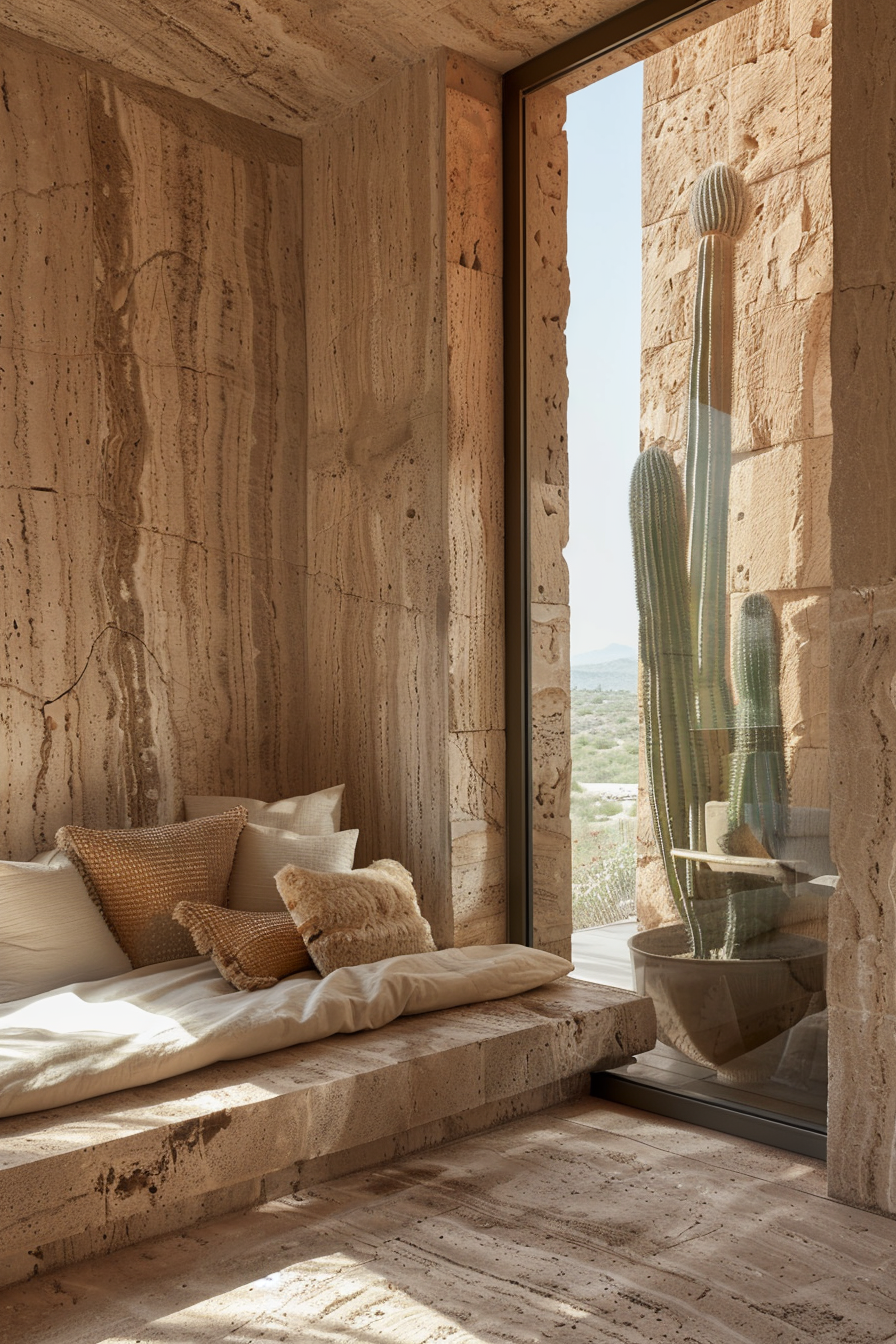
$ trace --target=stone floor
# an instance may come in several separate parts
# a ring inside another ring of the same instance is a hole
[[[896,1222],[827,1201],[820,1163],[588,1098],[241,1213],[0,1291],[0,1339],[9,1344],[266,1344],[276,1341],[325,1341],[329,1344],[467,1344],[622,1341],[631,1344],[882,1344],[896,1341]]]

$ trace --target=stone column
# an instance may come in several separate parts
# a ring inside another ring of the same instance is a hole
[[[356,107],[306,138],[306,252],[309,414],[307,528],[308,535],[307,714],[299,728],[307,742],[310,785],[346,780],[345,824],[361,828],[357,864],[394,856],[411,869],[438,944],[504,941],[503,541],[501,371],[500,84],[495,76],[441,51],[404,70]]]
[[[833,902],[829,980],[831,1090],[829,1124],[829,1189],[834,1198],[896,1215],[896,755],[896,271],[896,103],[892,84],[896,61],[896,10],[890,0],[834,0],[831,162],[835,245],[832,335],[833,409],[833,463],[830,499],[833,584],[831,624],[831,789],[833,853],[842,878]]]
[[[551,87],[526,100],[527,172],[528,435],[532,597],[534,904],[535,945],[568,957],[571,937],[571,843],[570,810],[571,758],[570,721],[569,580],[563,550],[568,540],[568,453],[566,423],[567,393],[565,329],[569,303],[569,277],[566,262],[567,150],[565,130],[566,96]]]

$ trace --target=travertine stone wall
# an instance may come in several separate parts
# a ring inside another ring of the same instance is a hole
[[[896,10],[888,0],[868,0],[860,6],[835,0],[832,174],[835,232],[832,344],[833,390],[833,467],[830,497],[833,573],[831,644],[832,842],[841,879],[833,902],[829,975],[831,1086],[829,1113],[829,1184],[834,1197],[896,1215],[896,813],[894,809],[894,744],[896,740],[896,362],[896,117],[893,98],[893,71],[896,66]]]
[[[0,21],[30,35],[179,91],[235,114],[291,134],[303,135],[309,123],[329,120],[384,85],[409,63],[443,46],[502,72],[627,8],[630,0],[566,0],[561,4],[521,4],[516,0],[452,0],[331,0],[313,5],[304,0],[188,0],[0,0]]]
[[[568,540],[568,448],[566,434],[567,381],[565,331],[569,302],[569,276],[566,262],[567,160],[565,95],[550,87],[526,100],[527,171],[526,236],[528,343],[527,388],[532,617],[533,823],[535,945],[568,956],[572,923],[570,797],[571,770],[570,715],[569,588],[567,566],[562,552]]]
[[[496,81],[474,67],[451,62],[450,90],[444,52],[410,67],[356,108],[305,140],[309,420],[308,467],[308,704],[310,771],[316,781],[334,774],[346,780],[347,821],[361,828],[358,863],[387,855],[402,859],[416,876],[424,910],[440,943],[504,938],[500,368],[499,337],[500,231],[496,209],[499,142]]]
[[[792,803],[798,806],[829,807],[828,717],[829,617],[831,545],[827,498],[831,476],[831,386],[829,342],[832,277],[832,220],[830,186],[830,103],[831,29],[829,0],[762,0],[758,5],[645,61],[643,172],[642,446],[659,441],[682,462],[687,423],[688,377],[697,246],[687,215],[691,187],[700,171],[720,159],[739,169],[748,185],[748,212],[735,252],[735,331],[729,577],[731,622],[745,592],[766,591],[779,617],[782,642],[782,707]],[[639,805],[639,917],[647,926],[676,918],[654,846],[646,796]]]
[[[0,836],[1,854],[23,859],[47,845],[63,822],[118,826],[175,820],[185,791],[277,796],[300,788],[299,752],[304,728],[304,375],[301,249],[301,146],[293,141],[174,96],[106,73],[5,31],[0,46],[0,451],[2,666],[0,673],[0,746],[4,763]]]
[[[449,768],[453,916],[456,945],[503,942],[506,937],[504,793],[503,451],[502,376],[501,79],[453,53],[446,58],[445,119],[446,152],[447,412],[449,643]]]

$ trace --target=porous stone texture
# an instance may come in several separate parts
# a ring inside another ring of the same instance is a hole
[[[20,31],[199,99],[213,106],[294,135],[302,135],[309,124],[329,120],[389,82],[401,68],[437,48],[450,48],[496,71],[503,71],[628,8],[628,0],[566,0],[562,6],[521,5],[502,0],[458,0],[451,4],[426,0],[341,0],[321,6],[268,0],[223,4],[216,0],[142,0],[138,5],[111,0],[1,0],[0,21]],[[729,0],[716,8],[728,9],[739,0]]]
[[[501,188],[501,82],[494,74],[451,52],[446,59],[445,116],[446,150],[447,412],[448,639],[448,719],[452,902],[455,945],[502,942],[506,938],[504,768],[503,420],[501,395],[503,242]]]
[[[830,171],[831,15],[826,0],[762,0],[759,4],[645,61],[643,172],[642,447],[660,441],[682,467],[688,414],[688,381],[697,245],[687,214],[691,190],[699,172],[721,159],[744,175],[748,203],[745,224],[735,244],[735,319],[729,548],[730,626],[746,592],[766,591],[778,616],[781,634],[782,710],[791,802],[796,806],[827,808],[830,802],[827,722],[829,646],[827,619],[831,581],[831,526],[828,508],[832,446],[829,340],[833,258]],[[644,787],[639,800],[638,919],[647,927],[676,918],[654,844]]]
[[[148,825],[179,820],[184,792],[275,797],[298,791],[304,676],[304,325],[301,255],[301,144],[149,86],[116,77],[6,31],[0,50],[0,505],[5,550],[0,576],[4,639],[0,675],[0,732],[5,782],[0,820],[0,855],[27,860],[67,822],[96,826]]]
[[[893,468],[896,416],[896,122],[892,94],[892,73],[896,60],[896,10],[884,0],[854,6],[835,0],[833,34],[834,71],[831,169],[835,239],[831,345],[833,446],[830,500],[832,552],[830,724],[832,852],[842,878],[833,901],[829,971],[831,1087],[829,1105],[829,1189],[835,1197],[896,1216],[896,906],[896,816],[894,812],[893,744],[896,740],[896,483]]]
[[[410,1344],[555,1344],[570,1339],[595,1344],[665,1344],[676,1339],[715,1344],[893,1344],[893,1271],[896,1237],[893,1221],[824,1199],[824,1167],[821,1162],[585,1097],[453,1144],[309,1188],[255,1210],[214,1220],[192,1231],[8,1288],[0,1294],[0,1320],[15,1344],[212,1344],[216,1341],[262,1344],[270,1340],[401,1341]]]
[[[567,381],[565,331],[569,302],[569,278],[566,260],[567,150],[565,130],[566,96],[550,87],[526,99],[526,143],[528,166],[526,175],[527,383],[527,426],[531,568],[531,637],[532,659],[534,925],[536,945],[568,956],[571,936],[571,836],[569,807],[571,776],[569,610],[568,569],[562,553],[568,539],[568,454],[566,433]]]
[[[438,944],[504,941],[506,925],[504,898],[503,521],[501,410],[500,89],[494,75],[445,52],[410,67],[350,113],[305,138],[306,179],[305,258],[309,344],[307,698],[303,726],[312,777],[331,772],[346,780],[345,823],[361,828],[357,864],[392,855],[411,869]]]
[[[411,67],[358,107],[304,139],[309,426],[307,487],[309,672],[304,725],[312,770],[330,769],[347,782],[345,823],[361,828],[357,864],[391,855],[411,869],[436,940],[442,947],[453,942],[449,816],[447,627],[449,607],[447,516],[445,195],[443,63],[436,56]]]
[[[587,1090],[589,1070],[615,1066],[656,1043],[653,1003],[624,991],[564,980],[513,998],[399,1020],[383,1028],[202,1069],[182,1077],[47,1112],[0,1121],[0,1282],[8,1283],[303,1187],[310,1183],[486,1127]]]

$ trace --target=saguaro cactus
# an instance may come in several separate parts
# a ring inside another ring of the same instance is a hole
[[[724,798],[732,716],[731,697],[726,675],[728,514],[731,455],[731,420],[733,348],[733,243],[743,223],[744,193],[740,175],[725,163],[717,163],[700,175],[692,192],[690,215],[693,228],[700,235],[690,375],[685,480],[689,531],[687,561],[690,590],[690,617],[695,666],[696,727],[703,735],[710,798]]]
[[[730,764],[728,823],[732,831],[746,823],[752,828],[769,854],[774,855],[785,832],[788,798],[779,689],[779,656],[775,614],[768,597],[762,592],[750,593],[742,603],[732,650],[732,673],[738,701],[735,716],[735,745]]]
[[[656,444],[639,454],[631,480],[630,511],[633,542],[648,775],[648,789],[656,839],[675,903],[696,947],[699,935],[692,918],[693,864],[673,857],[672,848],[703,849],[704,843],[705,776],[702,755],[695,740],[693,662],[686,567],[684,499],[680,480],[671,457]]]

